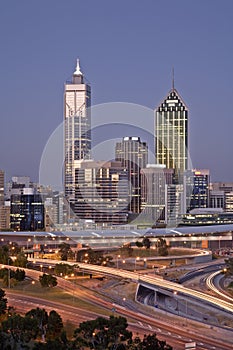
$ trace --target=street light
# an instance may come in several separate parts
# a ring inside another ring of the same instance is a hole
[[[28,248],[28,243],[31,242],[31,238],[28,238],[27,241],[27,250]]]
[[[147,268],[147,260],[148,259],[144,258],[144,268]]]
[[[121,256],[121,255],[117,255],[117,270],[119,266],[119,264],[118,260]]]
[[[9,261],[9,257],[8,259],[8,287],[10,290],[10,271],[9,264],[10,266]]]
[[[140,257],[136,257],[135,260],[135,272],[136,270],[136,265],[137,261],[141,260],[140,259]]]

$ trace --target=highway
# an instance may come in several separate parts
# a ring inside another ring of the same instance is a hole
[[[158,335],[159,339],[166,340],[169,344],[173,346],[174,350],[183,350],[185,342],[197,341],[197,350],[228,350],[232,349],[232,344],[223,344],[220,340],[209,338],[201,334],[196,334],[190,330],[187,330],[182,327],[175,326],[172,322],[166,323],[139,313],[128,310],[126,308],[113,303],[99,300],[96,298],[93,299],[93,295],[87,291],[86,298],[94,304],[98,304],[98,302],[110,311],[114,305],[114,314],[120,314],[135,321],[129,323],[129,329],[134,332],[134,334],[138,333],[141,336],[154,332]],[[64,321],[69,321],[77,325],[83,321],[95,318],[100,315],[95,312],[88,310],[49,300],[19,294],[7,290],[6,294],[10,304],[16,307],[17,311],[24,313],[36,307],[44,308],[48,311],[55,309],[61,316]],[[77,295],[82,299],[85,299],[85,292]],[[64,279],[64,283],[69,287],[69,282]],[[102,316],[107,316],[103,308]],[[213,331],[209,330],[214,338]],[[209,332],[205,328],[205,333]],[[219,339],[221,339],[221,334],[219,334]]]
[[[49,301],[45,299],[38,298],[24,295],[20,295],[17,293],[7,291],[7,296],[8,300],[11,305],[16,305],[17,311],[21,313],[25,313],[33,308],[39,307],[44,309],[48,311],[55,310],[60,314],[64,322],[69,322],[78,327],[79,323],[84,321],[91,320],[99,316],[106,317],[106,313],[103,308],[103,313],[98,313],[88,310],[76,307],[76,306],[65,305],[61,303],[57,302]],[[145,333],[150,333],[155,332],[158,334],[158,338],[162,340],[166,340],[175,349],[179,350],[183,350],[185,342],[190,340],[190,338],[184,336],[174,335],[170,332],[162,329],[158,327],[153,327],[146,322],[136,321],[134,322],[130,321],[128,329],[136,335],[137,334],[142,338]]]
[[[72,265],[78,265],[80,269],[87,270],[85,271],[92,272],[101,273],[107,275],[124,278],[139,283],[144,283],[148,284],[153,287],[159,287],[167,289],[173,292],[179,293],[186,296],[197,299],[205,303],[210,304],[216,308],[219,308],[228,312],[233,313],[233,304],[225,300],[217,299],[219,298],[204,293],[199,291],[188,288],[174,282],[162,279],[161,277],[151,276],[125,270],[107,267],[82,263],[69,263]],[[43,259],[28,259],[35,262],[42,264],[49,264],[54,265],[60,262],[60,261],[46,259],[46,261]]]
[[[222,273],[222,270],[219,270],[209,275],[206,280],[206,284],[208,287],[210,289],[217,294],[224,298],[228,300],[233,304],[233,298],[229,296],[225,293],[217,288],[214,283],[214,281],[215,277]]]

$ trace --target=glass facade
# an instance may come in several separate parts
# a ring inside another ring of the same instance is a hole
[[[91,86],[85,83],[82,73],[76,69],[76,72],[73,74],[72,81],[65,84],[64,105],[64,149],[65,163],[64,178],[65,196],[70,203],[74,202],[75,196],[75,161],[83,159],[90,159],[91,141],[91,118],[90,114],[91,98]]]
[[[14,231],[31,231],[44,230],[44,204],[40,195],[39,194],[25,195],[16,194],[11,196],[11,203],[10,226]]]
[[[129,193],[129,204],[128,211],[134,214],[140,213],[141,209],[141,169],[146,167],[146,165],[148,162],[148,147],[146,142],[141,142],[140,137],[124,137],[122,142],[117,142],[115,149],[115,158],[117,161],[121,161],[123,167],[127,168],[128,174],[128,179],[130,188]]]
[[[128,214],[127,208],[128,206],[128,176],[127,171],[121,164],[121,162],[84,161],[83,164],[81,161],[80,168],[76,168],[76,179],[75,202],[75,213],[79,219],[92,220],[97,223],[99,222],[115,224],[126,223]]]
[[[177,174],[181,173],[188,168],[188,109],[176,90],[172,89],[169,94],[156,110],[155,117],[155,132],[156,140],[155,149],[156,163],[163,164],[168,168],[173,168]]]

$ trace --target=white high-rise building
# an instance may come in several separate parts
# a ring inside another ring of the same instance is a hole
[[[65,158],[64,177],[65,197],[70,203],[74,203],[75,197],[75,169],[80,160],[85,159],[90,159],[91,141],[91,118],[90,114],[91,98],[91,86],[85,82],[84,76],[80,68],[79,60],[78,58],[76,69],[72,77],[72,81],[66,82],[64,96],[64,121],[65,127],[64,144]]]

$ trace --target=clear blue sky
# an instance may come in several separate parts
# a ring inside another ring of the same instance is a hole
[[[37,180],[39,163],[42,150],[50,134],[63,119],[63,86],[65,80],[70,77],[74,69],[76,58],[80,56],[82,69],[91,83],[93,104],[115,101],[131,102],[155,108],[165,96],[171,88],[171,68],[175,66],[175,85],[190,109],[190,151],[194,167],[211,169],[212,180],[233,181],[233,114],[232,110],[233,90],[233,18],[233,0],[198,0],[194,1],[180,0],[146,0],[142,1],[122,0],[115,1],[47,0],[34,1],[28,0],[0,1],[0,111],[1,119],[0,152],[0,168],[5,170],[8,178],[13,175],[28,175]]]

